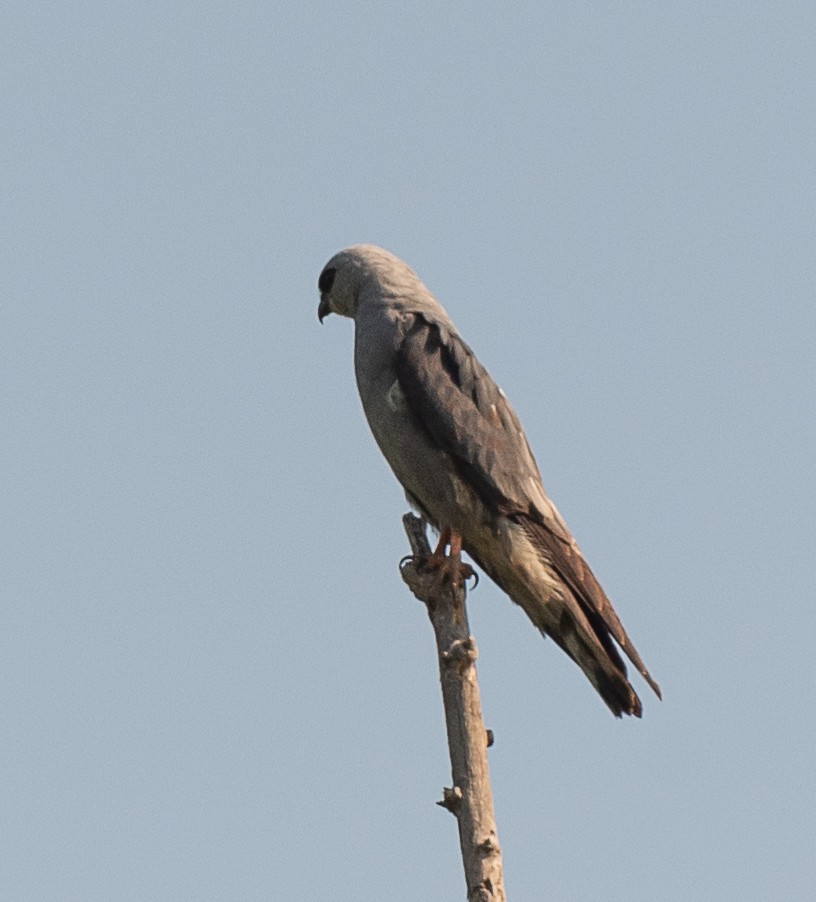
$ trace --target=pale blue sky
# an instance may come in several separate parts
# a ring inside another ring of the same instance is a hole
[[[0,898],[14,902],[229,902],[464,899],[454,820],[434,805],[449,777],[431,628],[398,577],[405,500],[367,431],[352,377],[350,323],[316,319],[318,273],[331,254],[352,242],[375,241],[410,261],[520,412],[547,484],[666,696],[662,705],[644,690],[645,719],[615,722],[579,672],[486,578],[469,600],[486,720],[497,736],[489,757],[510,900],[650,902],[804,900],[816,896],[813,679],[816,324],[816,22],[811,3],[401,4],[11,2],[0,11],[2,326],[0,330],[3,609],[0,645]]]

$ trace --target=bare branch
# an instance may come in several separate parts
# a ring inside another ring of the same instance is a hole
[[[502,873],[502,861],[494,817],[486,748],[493,741],[483,722],[475,666],[477,652],[474,640],[470,635],[465,602],[465,583],[472,570],[455,558],[434,559],[429,563],[431,554],[425,531],[425,522],[412,514],[405,514],[403,522],[414,556],[402,560],[400,567],[403,578],[415,596],[425,603],[435,633],[452,771],[453,787],[445,789],[439,804],[453,813],[457,819],[469,902],[506,902]]]

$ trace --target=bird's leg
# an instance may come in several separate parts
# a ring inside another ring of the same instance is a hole
[[[436,561],[440,561],[445,558],[445,550],[449,543],[452,543],[453,539],[453,533],[450,527],[446,527],[440,530],[439,540],[436,548],[433,552],[431,556]]]
[[[438,571],[445,577],[457,582],[463,582],[476,574],[471,567],[461,561],[462,541],[461,534],[449,527],[443,527],[440,532],[439,541],[435,550],[423,563],[424,568]],[[448,547],[449,553],[445,554]]]
[[[460,533],[454,530],[450,530],[449,553],[449,559],[455,569],[456,579],[465,582],[472,577],[475,577],[474,588],[478,583],[478,576],[469,564],[462,562],[461,558],[462,544],[462,537]]]

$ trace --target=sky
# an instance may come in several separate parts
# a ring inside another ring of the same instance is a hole
[[[111,902],[464,899],[455,823],[435,802],[450,779],[432,632],[424,611],[401,582],[403,493],[371,439],[353,383],[351,322],[317,319],[317,275],[330,256],[351,243],[376,242],[408,261],[438,298],[520,414],[547,486],[665,696],[660,703],[635,675],[645,717],[615,721],[579,671],[486,577],[468,599],[486,724],[497,737],[489,757],[508,899],[522,900],[804,900],[816,896],[813,662],[816,451],[816,25],[811,4],[771,2],[434,4],[9,2],[0,10],[0,323],[0,569],[4,589],[0,633],[0,897],[15,902]]]

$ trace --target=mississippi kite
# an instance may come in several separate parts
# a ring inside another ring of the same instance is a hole
[[[344,249],[327,263],[319,278],[319,320],[334,311],[355,321],[355,373],[363,407],[374,437],[412,503],[440,533],[439,556],[449,547],[454,560],[463,548],[512,600],[520,605],[543,635],[549,636],[577,663],[614,714],[642,715],[641,701],[628,681],[620,648],[659,697],[660,692],[622,626],[610,602],[586,562],[558,510],[545,493],[534,457],[512,406],[456,330],[445,311],[406,263],[373,244]]]

